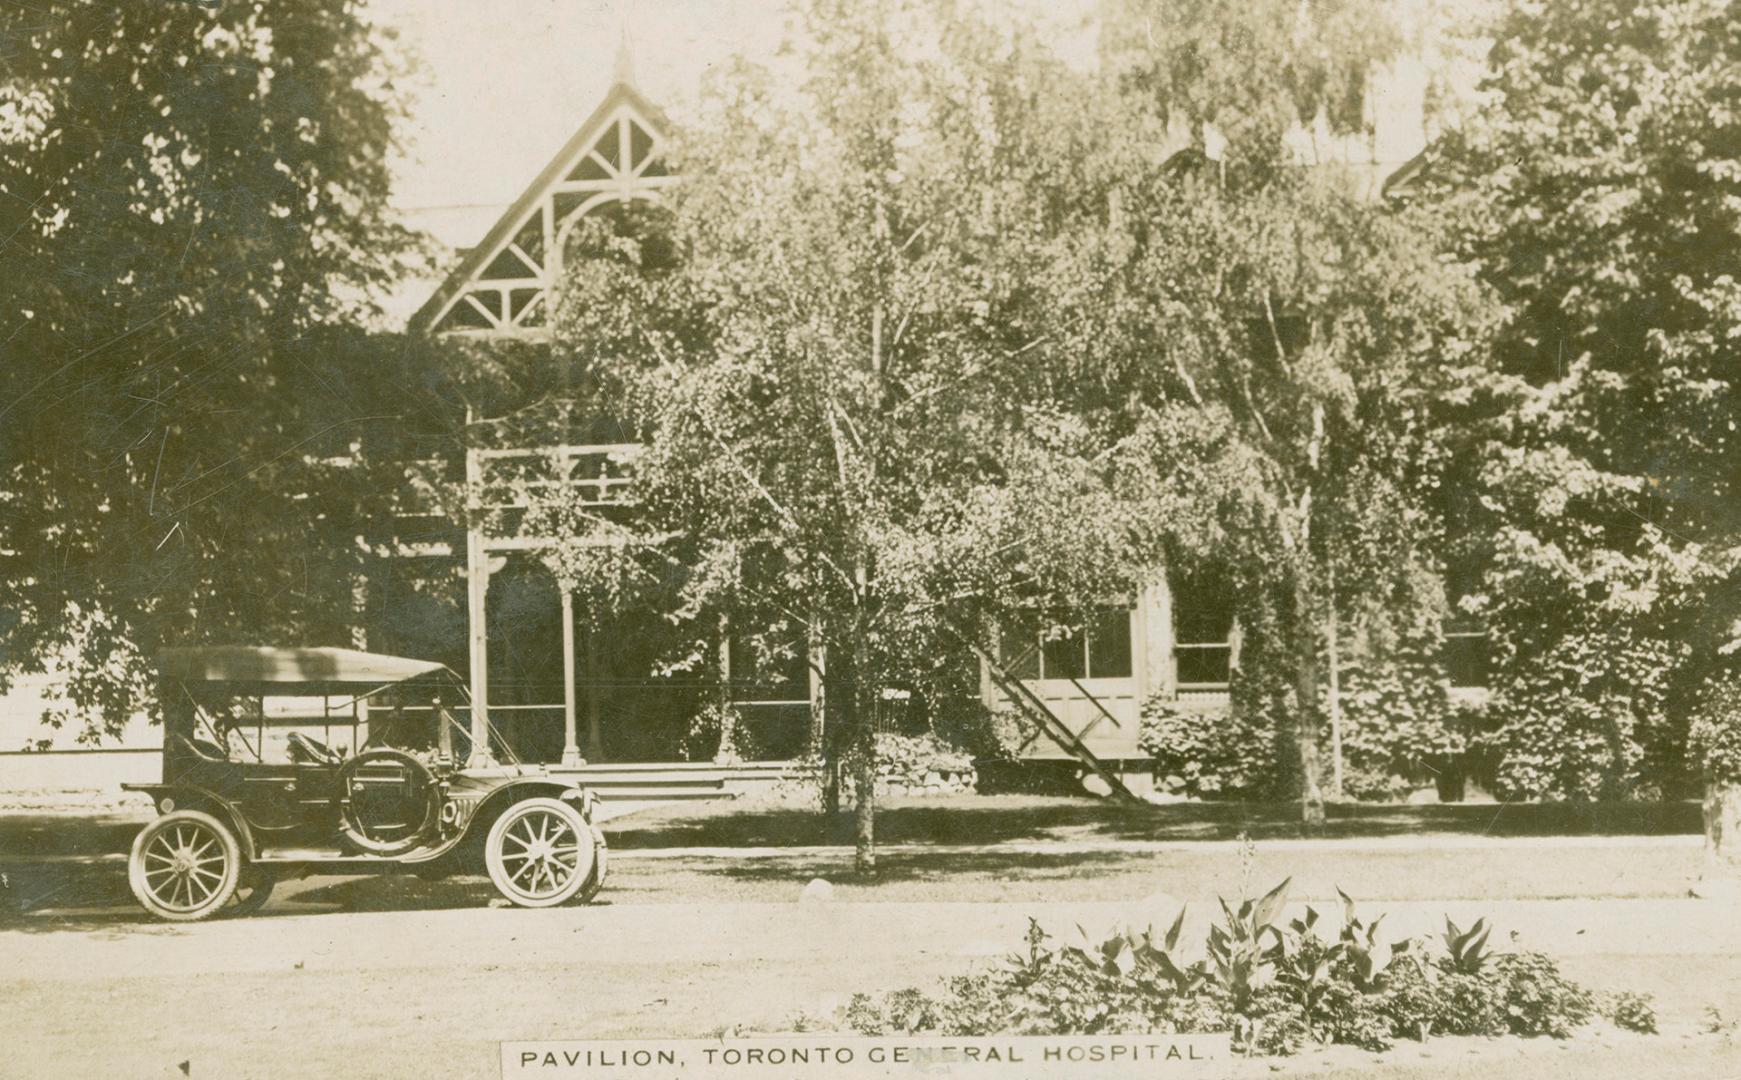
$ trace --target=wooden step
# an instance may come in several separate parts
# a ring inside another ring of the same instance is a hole
[[[633,785],[590,789],[600,801],[613,802],[633,801],[637,802],[694,801],[717,799],[734,799],[738,797],[738,793],[726,791],[721,787],[698,788],[692,787],[668,787]]]
[[[724,785],[724,777],[715,775],[690,777],[659,773],[623,774],[607,776],[592,774],[571,775],[573,780],[583,786],[596,790],[603,790],[625,786],[654,786],[674,788],[718,788]]]

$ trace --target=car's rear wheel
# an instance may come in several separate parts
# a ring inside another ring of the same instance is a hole
[[[161,816],[146,826],[136,837],[129,857],[129,881],[134,895],[149,913],[170,921],[196,921],[220,912],[231,899],[238,886],[242,862],[239,845],[230,829],[213,816],[198,811],[180,810]]]
[[[537,797],[514,803],[493,823],[485,843],[485,866],[496,889],[513,904],[524,907],[550,907],[574,898],[593,875],[596,864],[595,837],[581,813],[569,804],[553,798]]]

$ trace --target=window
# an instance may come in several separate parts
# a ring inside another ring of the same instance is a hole
[[[1230,680],[1235,605],[1231,583],[1225,573],[1211,569],[1175,574],[1173,582],[1174,659],[1176,683],[1180,690],[1224,689]]]
[[[1485,688],[1489,680],[1489,654],[1486,630],[1468,627],[1469,619],[1454,619],[1448,621],[1444,634],[1443,662],[1450,686],[1457,688]]]
[[[1091,615],[1086,626],[1077,624],[1078,617],[1055,613],[1045,617],[1038,611],[1022,612],[1006,620],[1000,637],[1000,658],[1012,676],[1024,680],[1048,680],[1128,678],[1132,673],[1130,608],[1100,608]]]
[[[1451,615],[1443,623],[1443,643],[1441,659],[1449,684],[1454,688],[1484,688],[1488,686],[1490,673],[1490,653],[1487,632],[1480,619],[1462,611],[1461,601],[1480,587],[1480,567],[1471,557],[1452,561],[1447,568],[1446,591]]]

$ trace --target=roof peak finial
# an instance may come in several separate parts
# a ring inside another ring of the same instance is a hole
[[[635,84],[633,55],[626,12],[619,19],[619,41],[615,59],[612,83],[632,86]]]

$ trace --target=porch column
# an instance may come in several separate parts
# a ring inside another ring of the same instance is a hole
[[[587,721],[587,756],[593,760],[602,760],[604,756],[602,742],[602,724],[600,662],[595,633],[589,624],[583,636],[583,645],[585,652],[585,670],[592,684],[586,701]]]
[[[466,537],[471,712],[470,716],[471,750],[466,764],[467,768],[486,767],[495,764],[490,746],[488,718],[487,627],[487,596],[489,568],[481,520],[481,462],[475,449],[467,447],[466,455],[468,519]]]
[[[561,762],[566,766],[580,766],[586,763],[578,748],[576,721],[576,678],[573,595],[569,588],[563,587],[561,591],[563,655],[564,665],[564,745]]]

